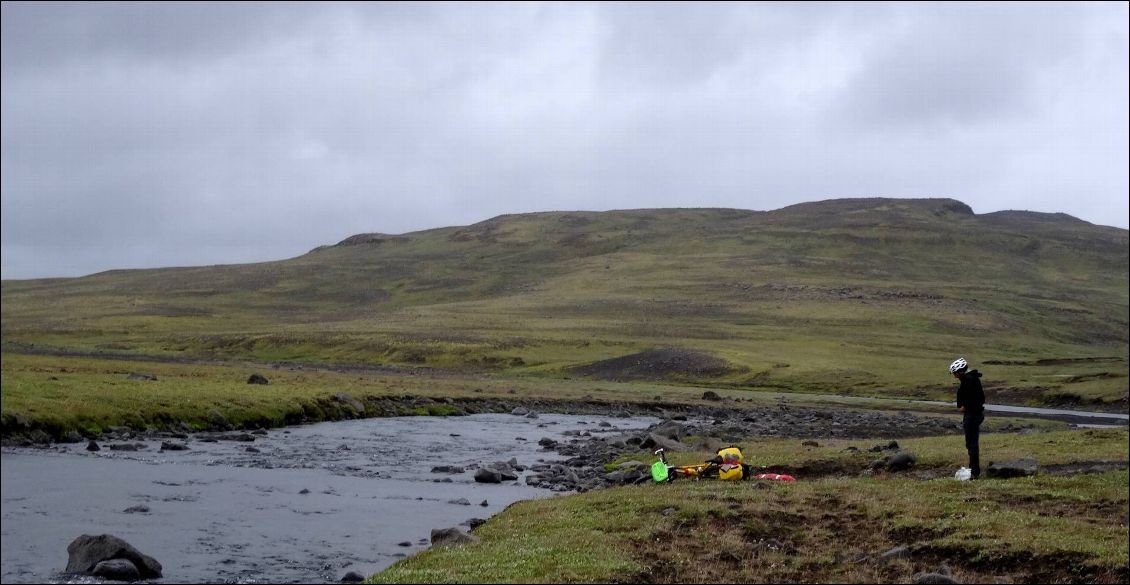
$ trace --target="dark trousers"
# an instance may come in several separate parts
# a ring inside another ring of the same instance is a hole
[[[969,465],[973,478],[979,477],[981,471],[979,453],[979,438],[980,426],[984,420],[984,411],[980,409],[972,412],[968,411],[963,415],[963,426],[965,437],[965,443],[969,457]]]

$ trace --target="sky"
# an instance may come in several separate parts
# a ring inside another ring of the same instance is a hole
[[[851,197],[946,197],[966,202],[977,214],[1010,209],[1065,213],[1093,223],[1128,228],[1129,4],[1113,3],[580,3],[61,3],[4,1],[0,98],[3,279],[80,276],[111,269],[229,264],[286,259],[361,232],[398,233],[478,222],[505,213],[679,207],[717,207],[768,211],[801,202]]]

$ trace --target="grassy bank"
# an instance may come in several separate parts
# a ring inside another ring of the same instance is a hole
[[[1128,475],[1126,469],[1086,475],[1040,475],[1023,479],[958,482],[947,477],[923,481],[912,473],[825,478],[802,478],[794,483],[727,483],[706,481],[624,487],[516,504],[475,530],[481,542],[459,548],[433,549],[402,561],[369,579],[377,583],[451,582],[834,582],[872,583],[907,582],[915,573],[936,571],[943,563],[962,582],[1126,582],[1127,574]],[[1085,460],[1128,461],[1127,430],[1078,430],[1018,435],[984,435],[983,450],[989,460],[1032,455],[1043,465]],[[835,442],[814,449],[794,441],[757,441],[753,452],[759,462],[797,465],[805,454],[838,461],[844,469],[858,466],[855,455],[843,450],[848,446],[866,448],[875,441]],[[965,455],[960,436],[900,441],[922,457],[925,467],[946,465],[952,471]],[[878,557],[897,546],[907,546],[906,555],[884,563]],[[706,454],[683,455],[692,461]]]

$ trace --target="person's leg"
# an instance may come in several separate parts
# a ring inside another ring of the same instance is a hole
[[[977,479],[981,473],[979,453],[979,430],[984,418],[983,413],[967,413],[963,418],[963,424],[965,436],[965,442],[969,457],[969,466],[971,470],[972,478]]]

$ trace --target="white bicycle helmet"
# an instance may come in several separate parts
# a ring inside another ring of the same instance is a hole
[[[957,358],[949,367],[949,373],[956,373],[967,368],[967,361],[963,358]]]

